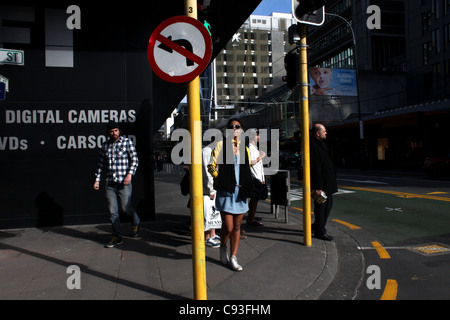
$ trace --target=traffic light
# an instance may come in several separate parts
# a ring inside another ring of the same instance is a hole
[[[213,41],[213,43],[219,40],[220,26],[220,17],[221,13],[220,8],[220,1],[214,1],[198,0],[197,4],[198,10],[198,20],[202,23],[208,31]]]
[[[286,81],[289,88],[292,89],[296,87],[299,83],[299,57],[297,53],[298,52],[291,52],[286,55],[285,60],[285,68],[287,73],[286,77]]]
[[[327,1],[328,0],[292,0],[292,10],[294,17],[297,21],[301,23],[319,26],[323,24],[325,20],[325,9],[324,7]]]
[[[301,39],[299,29],[297,24],[292,24],[288,29],[288,41],[290,45],[297,44]]]

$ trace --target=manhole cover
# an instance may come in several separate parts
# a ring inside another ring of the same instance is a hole
[[[427,256],[434,255],[438,255],[450,253],[450,249],[446,246],[439,244],[429,244],[427,245],[422,245],[409,248],[413,251]]]

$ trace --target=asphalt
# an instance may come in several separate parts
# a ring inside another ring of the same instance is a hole
[[[190,212],[186,205],[188,198],[181,195],[179,184],[182,177],[178,174],[159,172],[155,174],[156,220],[141,223],[140,238],[131,238],[131,224],[123,222],[124,244],[114,248],[105,248],[104,244],[110,240],[110,226],[105,213],[105,224],[65,226],[44,229],[34,228],[0,230],[0,300],[195,300],[192,255],[192,243],[189,222]],[[344,290],[342,282],[346,275],[341,272],[347,260],[341,255],[352,255],[346,248],[355,247],[350,236],[330,222],[327,230],[336,238],[332,243],[312,238],[312,246],[304,246],[302,212],[289,207],[287,224],[284,215],[285,209],[281,207],[277,218],[271,211],[270,202],[260,201],[256,216],[262,218],[263,227],[243,227],[248,238],[240,240],[237,258],[244,270],[236,273],[219,262],[219,249],[205,247],[206,269],[206,288],[207,300],[296,300],[351,299],[357,283]],[[350,266],[357,269],[354,274],[361,274],[359,260]],[[79,272],[75,271],[72,266],[79,268]]]

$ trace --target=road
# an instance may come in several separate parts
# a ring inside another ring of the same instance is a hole
[[[423,175],[385,172],[338,171],[339,192],[335,196],[334,206],[329,222],[342,230],[354,240],[351,245],[356,248],[348,248],[348,270],[352,270],[353,259],[357,259],[364,266],[363,275],[359,277],[358,287],[352,299],[390,299],[403,300],[426,299],[450,299],[450,279],[448,275],[450,270],[450,181],[436,181],[428,179]],[[301,210],[302,206],[301,182],[291,178],[291,208]],[[342,293],[342,289],[327,292],[324,298],[337,299]],[[343,273],[341,282],[354,278],[354,283],[359,276]],[[295,172],[291,176],[296,177]]]

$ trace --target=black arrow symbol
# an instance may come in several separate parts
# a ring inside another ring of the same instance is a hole
[[[177,44],[183,47],[187,50],[193,53],[193,47],[191,43],[188,40],[182,39],[172,41],[172,36],[169,36],[167,39],[172,42]],[[157,47],[170,53],[173,53],[173,49],[166,45],[162,43]],[[186,62],[187,66],[193,66],[194,64],[194,62],[188,58],[186,58]]]

